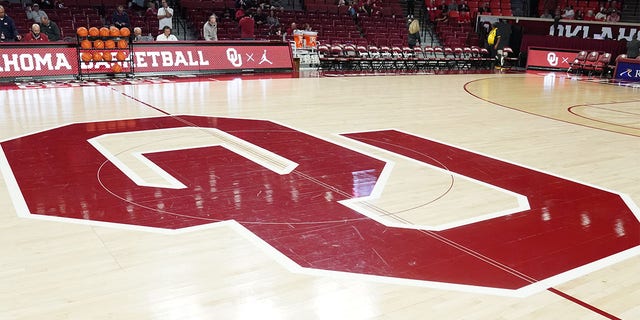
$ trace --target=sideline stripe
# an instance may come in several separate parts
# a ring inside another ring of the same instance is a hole
[[[554,288],[548,288],[548,292],[549,291],[563,298],[581,306],[592,311],[610,319],[614,320],[621,320],[621,318],[615,316],[590,304],[583,301],[574,297]]]

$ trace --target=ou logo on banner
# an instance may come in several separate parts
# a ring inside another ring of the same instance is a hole
[[[640,225],[633,211],[638,209],[625,196],[405,133],[393,130],[345,134],[346,138],[387,151],[391,156],[404,158],[423,165],[441,168],[487,185],[526,197],[526,204],[517,211],[462,223],[442,229],[415,228],[409,225],[397,226],[373,217],[355,203],[370,198],[393,171],[387,162],[269,121],[191,116],[179,116],[74,124],[2,142],[1,166],[10,190],[21,190],[13,198],[20,215],[98,224],[113,223],[175,230],[221,222],[249,231],[280,256],[287,266],[301,270],[322,270],[416,285],[522,296],[536,292],[609,263],[628,257],[640,248]]]
[[[238,53],[236,49],[232,48],[228,48],[226,51],[227,58],[231,63],[234,67],[241,67],[242,65],[242,58],[240,54]]]
[[[547,55],[547,59],[548,63],[552,66],[557,66],[559,61],[559,59],[555,52],[549,52]]]

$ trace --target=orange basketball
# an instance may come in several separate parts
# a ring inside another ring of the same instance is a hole
[[[91,61],[93,57],[91,53],[87,52],[83,52],[81,56],[82,61],[86,62],[90,62]]]
[[[112,70],[114,73],[118,73],[122,72],[122,66],[120,64],[116,63],[112,66]]]
[[[113,26],[112,25],[109,29],[109,36],[113,37],[117,37],[120,36],[120,31],[117,27]]]
[[[90,41],[88,40],[82,40],[80,43],[81,48],[84,49],[91,49],[92,45]]]
[[[99,35],[102,37],[108,37],[110,34],[109,28],[103,27],[99,29]]]
[[[119,51],[121,52],[117,52],[116,57],[116,58],[118,61],[122,61],[126,60],[127,54],[126,56],[125,52]]]
[[[94,47],[98,49],[103,49],[105,46],[104,42],[101,40],[95,40],[93,44]]]
[[[95,52],[93,55],[93,60],[96,61],[102,61],[103,57],[102,52]]]
[[[104,53],[103,51],[103,55],[102,57],[104,61],[108,61],[109,62],[113,60],[113,56],[111,52],[109,51],[105,51]]]
[[[105,41],[104,42],[104,48],[109,49],[114,49],[115,47],[116,46],[114,41],[112,40],[107,40]]]
[[[122,27],[120,30],[120,36],[125,37],[129,37],[130,35],[130,29],[126,27]]]
[[[127,48],[128,44],[128,42],[126,40],[122,39],[117,42],[117,47],[121,49],[123,49]]]
[[[92,28],[89,28],[88,32],[89,36],[94,37],[95,37],[99,36],[99,32],[98,28],[94,27],[90,27]]]
[[[76,32],[79,37],[84,37],[88,36],[88,31],[86,27],[78,27]]]

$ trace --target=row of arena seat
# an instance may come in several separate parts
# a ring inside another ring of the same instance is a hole
[[[595,75],[602,77],[609,76],[615,68],[616,63],[619,59],[628,57],[626,54],[619,54],[616,59],[612,59],[612,54],[607,52],[591,51],[584,50],[579,52],[571,63],[568,72],[580,75],[594,76]],[[636,59],[640,60],[640,56]]]
[[[423,47],[417,46],[413,48],[405,47],[371,46],[362,46],[351,44],[343,44],[327,45],[321,44],[317,47],[320,60],[320,68],[324,71],[352,70],[359,71],[389,71],[456,70],[490,69],[496,58],[491,57],[487,49],[478,47],[433,47],[429,46]]]

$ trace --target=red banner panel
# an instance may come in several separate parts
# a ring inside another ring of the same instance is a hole
[[[193,71],[263,69],[279,69],[292,68],[291,52],[289,46],[272,46],[252,45],[204,46],[191,45],[187,46],[154,46],[134,48],[135,72],[156,72],[160,69],[175,71]]]
[[[121,63],[124,72],[129,70],[130,61],[134,61],[134,73],[164,73],[169,74],[177,72],[209,72],[235,70],[280,69],[292,69],[291,51],[288,45],[272,46],[253,45],[249,46],[245,45],[237,46],[230,45],[220,46],[178,45],[144,45],[133,48],[132,57],[127,57],[126,61]],[[83,73],[100,73],[109,72],[113,64],[105,62],[82,63]],[[114,56],[118,51],[113,51]]]
[[[291,50],[287,43],[231,42],[201,43],[197,42],[178,42],[171,44],[151,43],[134,46],[132,51],[126,50],[83,50],[81,54],[88,55],[111,53],[112,62],[90,60],[80,61],[77,49],[71,46],[49,45],[30,46],[25,44],[3,45],[0,54],[0,80],[9,80],[17,78],[37,78],[51,76],[63,76],[74,77],[78,75],[121,72],[134,73],[172,74],[179,72],[205,73],[264,70],[284,70],[293,68]],[[115,60],[119,53],[125,59]]]
[[[575,58],[577,56],[578,50],[557,49],[529,47],[527,58],[527,69],[544,69],[563,70],[567,70],[570,68],[570,64]]]
[[[65,48],[45,46],[46,47],[28,47],[24,46],[16,47],[9,47],[3,46],[0,55],[0,78],[36,77],[72,75],[77,74],[78,66],[77,52],[75,48]]]

